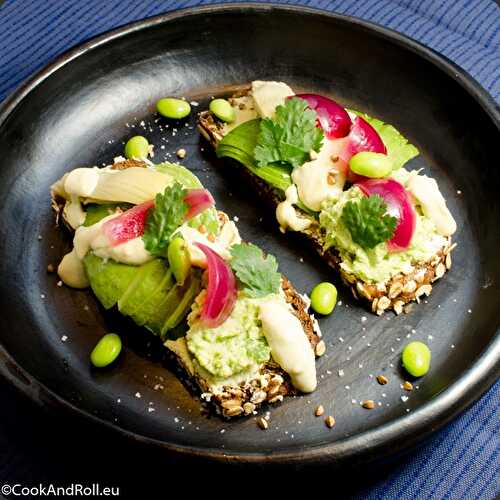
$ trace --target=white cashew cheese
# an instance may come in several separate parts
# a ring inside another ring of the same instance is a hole
[[[310,226],[312,222],[311,220],[298,215],[293,205],[298,202],[298,198],[297,187],[293,184],[287,188],[285,192],[286,199],[280,203],[278,205],[276,209],[276,217],[280,225],[280,231],[284,233],[288,227],[293,231],[302,231]]]
[[[290,376],[293,385],[302,392],[311,392],[316,389],[317,383],[315,361],[315,355],[299,320],[292,312],[286,303],[276,300],[261,303],[259,317],[261,321],[264,334],[271,350],[272,357]]]
[[[252,84],[252,94],[256,109],[260,117],[265,118],[273,118],[277,105],[283,105],[287,97],[295,95],[294,91],[286,84],[282,82],[268,81],[254,81]]]
[[[432,220],[439,234],[443,236],[450,236],[456,231],[457,227],[456,223],[454,219],[446,205],[446,202],[440,191],[435,179],[422,175],[414,175],[409,178],[407,188],[416,199],[421,207],[425,216]]]

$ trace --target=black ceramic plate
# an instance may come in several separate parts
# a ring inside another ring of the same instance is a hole
[[[482,90],[455,66],[401,35],[354,19],[295,8],[241,5],[185,11],[147,20],[104,35],[66,54],[27,83],[5,103],[0,114],[0,161],[1,371],[20,388],[42,403],[57,402],[132,438],[188,454],[247,461],[301,462],[382,456],[410,446],[450,419],[484,391],[496,375],[499,355],[500,237],[500,175],[498,169],[499,111]],[[228,166],[220,164],[195,129],[195,112],[186,123],[168,125],[153,112],[156,99],[168,95],[185,96],[203,109],[211,96],[225,94],[254,79],[285,80],[295,88],[330,95],[345,105],[366,112],[398,127],[422,152],[411,164],[436,177],[459,224],[453,269],[434,288],[433,294],[408,315],[376,317],[359,306],[340,286],[340,301],[333,315],[320,321],[329,352],[318,361],[319,390],[271,408],[269,430],[259,431],[253,418],[225,422],[200,415],[200,404],[188,391],[165,360],[156,340],[113,315],[103,313],[91,293],[56,286],[57,278],[46,273],[47,263],[56,263],[69,247],[69,238],[55,227],[49,201],[49,185],[71,168],[106,163],[122,152],[124,140],[135,133],[145,134],[155,146],[155,160],[171,159],[178,146],[188,150],[184,163],[198,175],[214,195],[220,208],[238,217],[242,235],[278,256],[281,268],[301,291],[309,291],[318,280],[337,280],[320,259],[278,232],[273,214],[266,212]],[[406,379],[399,366],[400,352],[409,340],[422,340],[431,346],[433,357],[430,374],[415,382],[415,391],[406,394],[399,385]],[[106,331],[118,330],[126,345],[117,366],[105,371],[91,370],[88,354],[98,338]],[[338,421],[332,430],[312,413],[320,402]],[[376,406],[371,412],[360,407],[360,400],[373,399]],[[380,387],[373,377],[384,373],[390,383]]]

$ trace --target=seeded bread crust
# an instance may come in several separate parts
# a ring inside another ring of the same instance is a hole
[[[345,271],[341,265],[342,261],[336,249],[332,248],[325,250],[323,246],[323,237],[317,221],[313,219],[313,224],[307,229],[300,233],[330,267],[334,268],[340,275],[342,280],[349,288],[354,297],[362,300],[373,313],[381,315],[388,310],[393,310],[397,315],[411,310],[413,301],[420,302],[423,297],[430,295],[435,281],[443,277],[447,270],[451,268],[451,252],[456,247],[456,243],[452,243],[451,238],[447,238],[446,243],[432,258],[425,262],[414,262],[410,273],[405,274],[399,273],[380,285],[365,281]],[[283,196],[278,190],[274,189],[243,166],[234,160],[228,159],[236,166],[245,182],[250,183],[273,212]],[[223,137],[223,125],[209,110],[199,113],[198,130],[211,144],[215,149]],[[247,95],[250,91],[250,87],[233,95],[230,99]],[[311,218],[306,214],[301,213],[303,217]]]
[[[213,391],[207,381],[196,372],[187,347],[186,341],[184,337],[173,341],[169,340],[165,344],[173,353],[178,363],[189,377],[189,381],[202,391],[202,399],[209,403],[223,417],[229,418],[254,414],[265,403],[275,404],[283,401],[284,397],[296,395],[297,391],[293,386],[287,373],[277,364],[271,360],[263,366],[258,375],[253,379],[240,384],[226,385],[217,391]],[[321,356],[326,350],[325,342],[321,340],[321,334],[316,322],[307,312],[309,303],[296,291],[287,278],[282,277],[281,285],[287,301],[291,306],[295,315],[300,321],[311,346],[317,357]]]

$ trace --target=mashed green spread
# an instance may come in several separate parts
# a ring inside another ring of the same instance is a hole
[[[429,260],[445,242],[444,238],[438,234],[432,221],[420,213],[417,206],[417,216],[416,229],[410,246],[407,250],[399,252],[389,252],[386,243],[381,243],[370,250],[365,250],[353,242],[349,231],[342,222],[341,217],[343,206],[350,200],[361,199],[364,195],[357,187],[353,187],[342,193],[337,199],[332,199],[324,202],[319,218],[321,227],[324,232],[325,248],[335,247],[339,252],[342,259],[341,267],[348,273],[369,282],[384,282],[397,273],[410,271],[413,263]]]
[[[241,292],[234,308],[228,319],[221,326],[214,328],[203,328],[196,322],[192,325],[186,337],[188,349],[198,365],[208,374],[211,381],[215,382],[257,370],[260,365],[270,359],[270,349],[264,336],[259,318],[259,299],[246,298]]]

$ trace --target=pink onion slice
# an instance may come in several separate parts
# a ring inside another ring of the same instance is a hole
[[[186,221],[194,217],[208,208],[214,205],[215,202],[211,194],[208,190],[204,189],[190,189],[184,199],[184,201],[188,204],[189,208],[186,217]]]
[[[201,243],[195,243],[205,255],[207,260],[208,274],[208,281],[207,294],[204,303],[202,307],[201,320],[203,324],[210,328],[214,328],[221,325],[230,315],[234,307],[237,296],[237,291],[236,280],[231,268],[227,262],[209,247]]]
[[[355,184],[368,196],[377,194],[383,198],[387,205],[389,214],[396,217],[398,221],[393,237],[388,243],[388,247],[390,251],[399,251],[407,249],[411,242],[416,226],[416,215],[411,198],[407,191],[400,183],[393,179],[368,179]]]
[[[354,120],[349,136],[349,140],[348,145],[344,153],[345,157],[344,160],[348,162],[352,156],[360,152],[364,152],[369,151],[378,153],[387,154],[386,148],[381,138],[375,129],[361,117],[357,116]]]
[[[154,205],[154,201],[151,200],[138,205],[107,221],[103,225],[103,231],[109,241],[110,245],[113,247],[140,236],[143,234],[148,212]]]
[[[351,120],[348,113],[343,107],[333,100],[324,96],[317,94],[309,94],[305,93],[294,96],[307,101],[309,107],[317,113],[319,127],[323,129],[326,137],[330,139],[344,137],[348,135],[351,127]]]
[[[131,208],[122,214],[104,223],[103,230],[111,246],[116,246],[125,242],[143,235],[148,213],[150,209],[154,207],[154,199]],[[184,220],[189,220],[216,203],[209,191],[205,189],[193,189],[188,191],[184,199],[189,208]]]

